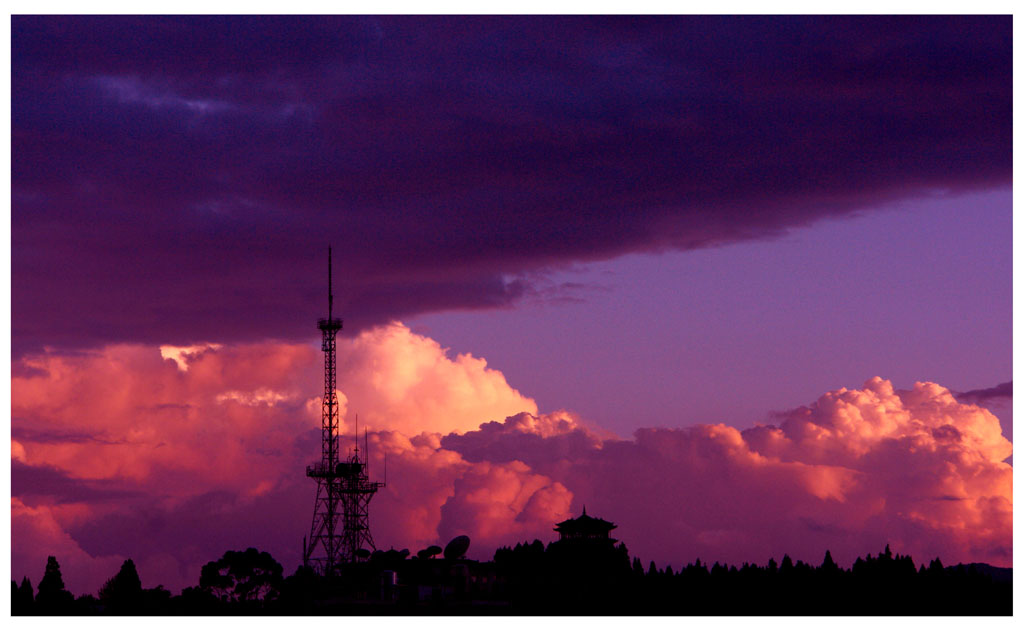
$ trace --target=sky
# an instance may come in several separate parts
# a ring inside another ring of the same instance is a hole
[[[841,565],[890,544],[916,558],[1012,565],[1012,291],[1012,23],[1009,17],[13,17],[12,22],[12,577],[39,581],[48,554],[56,554],[72,592],[94,592],[130,555],[146,587],[195,585],[201,564],[250,545],[270,551],[290,572],[298,564],[316,490],[302,468],[318,458],[322,361],[315,321],[326,312],[326,248],[334,246],[335,311],[346,320],[338,350],[342,418],[368,428],[373,471],[388,453],[388,486],[372,501],[371,524],[378,547],[416,550],[467,533],[472,557],[489,558],[496,546],[552,536],[551,526],[583,509],[614,522],[632,555],[677,567],[696,559],[762,563],[786,554],[818,564],[828,548]]]

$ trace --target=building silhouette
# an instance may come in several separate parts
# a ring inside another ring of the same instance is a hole
[[[557,523],[554,529],[560,535],[559,540],[564,542],[603,543],[614,544],[617,540],[610,537],[610,531],[618,527],[614,524],[601,518],[597,518],[587,515],[585,505],[579,517],[570,519]]]

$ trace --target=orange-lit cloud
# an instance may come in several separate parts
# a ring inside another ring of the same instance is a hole
[[[922,561],[940,555],[945,562],[979,561],[1012,566],[1012,467],[1003,461],[1012,454],[1012,444],[1000,435],[998,419],[982,408],[958,403],[943,386],[922,382],[905,391],[896,391],[888,381],[874,377],[859,390],[830,391],[813,404],[784,414],[778,427],[763,426],[741,431],[725,425],[700,425],[683,429],[651,428],[637,431],[632,441],[599,439],[583,428],[566,423],[559,435],[525,436],[519,419],[482,426],[478,431],[446,437],[441,444],[474,459],[491,462],[518,460],[570,488],[579,504],[583,502],[620,524],[618,534],[631,543],[632,552],[677,563],[700,558],[731,561],[762,560],[787,552],[816,562],[827,548],[845,564],[888,543]]]
[[[382,479],[386,454],[388,484],[373,501],[371,523],[377,546],[417,549],[467,533],[473,540],[469,555],[487,559],[496,546],[537,538],[551,540],[553,524],[582,508],[620,524],[615,534],[638,556],[676,565],[695,558],[761,562],[786,553],[816,562],[828,548],[841,564],[888,544],[920,561],[939,555],[945,562],[981,561],[1010,566],[1012,541],[1011,444],[1000,433],[998,421],[983,408],[959,403],[944,387],[923,382],[904,392],[875,377],[858,390],[841,389],[779,417],[778,424],[740,431],[725,425],[641,429],[625,441],[564,411],[543,414],[481,359],[449,356],[437,343],[395,323],[339,342],[339,396],[350,422],[358,411],[361,426],[368,426],[371,472]],[[74,592],[94,591],[126,555],[134,557],[146,586],[161,582],[175,590],[198,580],[198,568],[230,547],[253,545],[272,551],[289,571],[298,563],[298,544],[308,528],[315,486],[303,476],[303,466],[318,458],[322,355],[315,345],[264,343],[171,350],[137,346],[111,346],[89,354],[36,356],[25,359],[12,381],[13,573],[39,582],[47,554],[57,554]]]
[[[475,429],[482,422],[498,420],[520,412],[538,413],[536,403],[509,386],[501,372],[488,368],[485,360],[463,353],[451,359],[436,341],[413,333],[403,325],[394,323],[367,331],[353,339],[340,341],[338,347],[338,388],[347,396],[347,412],[359,414],[360,423],[375,429],[393,429],[411,435],[423,432],[460,432]]]
[[[443,544],[458,534],[470,534],[476,553],[488,555],[498,546],[523,539],[546,538],[553,522],[568,518],[572,494],[566,487],[547,476],[539,474],[521,462],[468,462],[458,452],[442,448],[440,434],[423,434],[410,438],[396,432],[384,432],[371,437],[371,466],[375,476],[382,477],[383,455],[387,452],[389,485],[375,501],[374,531],[380,541],[390,541],[414,551],[432,544]]]
[[[259,498],[312,495],[314,487],[300,475],[305,464],[318,458],[323,353],[313,345],[267,343],[232,346],[209,344],[185,348],[114,345],[88,354],[35,356],[23,359],[12,381],[12,461],[16,461],[15,492],[29,507],[76,506],[98,520],[123,511],[152,511],[167,517],[205,494],[227,494],[239,514]],[[401,478],[431,480],[433,494],[428,501],[404,487],[394,487],[394,494],[416,515],[415,528],[392,528],[397,541],[436,543],[442,505],[452,494],[456,479],[473,467],[456,454],[427,446],[414,449],[406,436],[435,431],[434,444],[443,433],[475,428],[479,423],[524,411],[536,412],[536,404],[510,387],[499,372],[487,368],[484,361],[464,354],[452,358],[435,342],[397,323],[339,341],[338,379],[347,447],[356,412],[363,426],[393,437],[391,465]],[[297,520],[296,541],[309,525]],[[539,477],[516,471],[530,485]],[[39,573],[43,565],[23,569]],[[513,532],[524,532],[521,520]],[[295,510],[307,513],[305,502]]]
[[[148,481],[159,468],[168,468],[200,478],[216,479],[221,486],[238,490],[255,488],[279,477],[297,456],[315,459],[316,450],[293,454],[295,440],[319,429],[322,354],[311,345],[263,343],[222,348],[215,344],[187,348],[112,346],[90,354],[67,356],[45,355],[25,359],[26,375],[12,378],[14,431],[19,457],[26,464],[52,466],[81,478],[115,478]],[[435,341],[414,334],[402,325],[394,323],[339,342],[338,380],[345,432],[351,432],[355,413],[365,428],[398,430],[410,435],[425,431],[446,433],[476,428],[482,422],[526,411],[536,413],[536,403],[511,388],[500,373],[486,367],[486,361],[462,354],[452,359]]]

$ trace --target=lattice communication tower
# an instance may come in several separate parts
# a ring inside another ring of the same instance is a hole
[[[322,405],[322,453],[320,461],[307,467],[305,475],[317,481],[317,492],[310,534],[303,546],[303,563],[323,576],[335,576],[342,564],[355,562],[360,559],[359,550],[373,551],[375,547],[369,528],[368,505],[373,496],[385,484],[370,481],[368,474],[368,458],[361,461],[358,446],[358,427],[355,433],[355,447],[347,459],[342,461],[339,454],[339,415],[336,388],[336,334],[342,327],[342,320],[333,318],[333,300],[331,250],[329,246],[328,255],[328,318],[318,320],[318,327],[322,333],[322,349],[325,355],[324,395]]]

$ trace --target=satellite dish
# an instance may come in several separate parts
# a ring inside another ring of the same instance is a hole
[[[442,547],[435,545],[431,545],[417,553],[417,557],[421,559],[428,559],[432,558],[437,555],[442,553]]]
[[[470,544],[470,538],[464,535],[460,535],[451,540],[444,549],[443,553],[445,559],[452,560],[463,557],[466,553]]]

